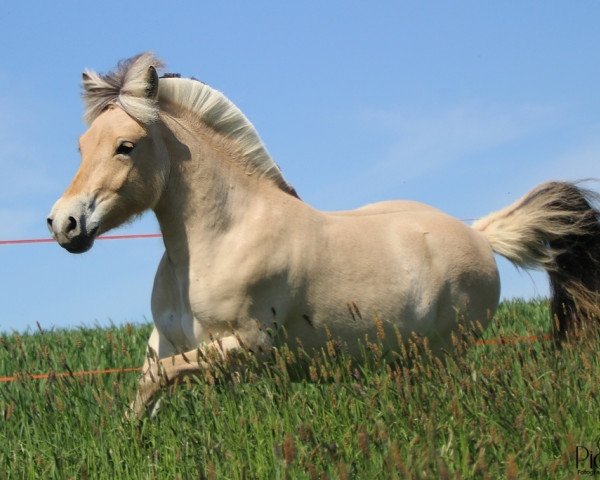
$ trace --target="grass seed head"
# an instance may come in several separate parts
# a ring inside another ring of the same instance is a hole
[[[376,334],[379,341],[382,342],[385,338],[384,324],[383,321],[378,314],[374,314],[374,322],[376,330]]]
[[[507,458],[506,465],[506,476],[507,480],[517,480],[518,478],[518,470],[515,459],[515,455],[513,454],[509,454]]]
[[[348,475],[348,470],[346,464],[341,459],[338,463],[338,478],[341,480],[348,480],[349,476]]]
[[[8,404],[5,409],[4,415],[4,419],[5,421],[9,421],[13,416],[14,414],[15,408],[13,404]]]
[[[312,362],[310,366],[309,364],[309,377],[312,383],[317,383],[319,378],[317,368],[315,364],[313,363]]]
[[[364,456],[367,457],[369,456],[369,437],[367,432],[364,428],[359,431],[358,436],[358,444],[359,448]]]
[[[217,480],[217,475],[215,465],[213,461],[212,460],[208,460],[206,470],[206,476],[207,480]]]
[[[300,439],[302,443],[306,444],[314,442],[314,433],[312,427],[309,423],[302,423],[298,428],[298,434]]]
[[[306,466],[307,471],[309,475],[310,480],[318,480],[321,478],[314,464],[309,462]]]
[[[297,452],[295,444],[294,439],[291,434],[286,434],[283,441],[282,445],[283,457],[285,462],[288,466],[296,459]]]
[[[448,468],[445,461],[442,458],[438,458],[437,462],[438,476],[441,480],[449,480],[450,476],[449,473]]]

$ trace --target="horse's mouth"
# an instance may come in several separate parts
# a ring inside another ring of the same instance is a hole
[[[92,245],[93,246],[94,241],[92,238],[92,240],[86,243],[79,242],[72,244],[64,246],[64,247],[69,253],[78,254],[84,253],[91,249]]]
[[[94,243],[96,236],[98,232],[98,227],[94,227],[89,233],[84,234],[80,234],[72,238],[66,243],[60,245],[71,253],[75,254],[79,254],[84,253],[91,249]]]
[[[91,249],[94,243],[95,237],[84,237],[80,236],[73,239],[67,245],[62,245],[69,253],[78,254],[84,253]]]

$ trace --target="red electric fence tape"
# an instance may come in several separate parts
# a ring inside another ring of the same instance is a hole
[[[156,233],[154,234],[140,234],[118,235],[105,235],[97,237],[96,240],[122,240],[135,239],[158,238],[162,237],[162,233]],[[52,238],[39,238],[35,239],[26,239],[4,240],[0,240],[0,245],[34,244],[39,243],[52,243],[56,241]],[[474,219],[460,219],[460,221],[467,223],[476,220]]]
[[[495,338],[474,340],[476,345],[512,345],[522,343],[532,343],[540,341],[548,341],[553,339],[553,334],[544,334],[540,335],[521,336],[513,337],[501,337]]]
[[[125,373],[140,372],[141,368],[137,367],[127,367],[125,368],[117,368],[100,370],[65,372],[54,372],[35,374],[22,373],[17,375],[9,376],[0,376],[0,383],[10,383],[19,380],[39,380],[62,377],[79,377],[118,373]],[[553,338],[551,334],[544,334],[540,335],[521,336],[511,337],[504,337],[476,340],[475,345],[515,345],[521,343],[533,343],[539,341],[547,341]]]
[[[29,374],[25,373],[18,375],[0,377],[0,383],[5,383],[14,382],[20,379],[29,379],[38,380],[62,377],[79,377],[96,375],[118,373],[123,373],[138,372],[142,369],[139,367],[128,367],[124,368],[117,368],[100,370],[65,372],[53,372],[38,374]]]
[[[95,239],[97,240],[121,240],[136,239],[159,238],[163,235],[159,233],[154,234],[140,234],[118,235],[110,235],[100,236]],[[40,238],[36,239],[28,239],[6,240],[0,240],[0,245],[34,244],[35,243],[52,243],[56,241],[52,238]]]

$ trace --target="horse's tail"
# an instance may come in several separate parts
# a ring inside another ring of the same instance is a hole
[[[539,186],[511,205],[480,219],[473,224],[473,228],[487,237],[494,252],[504,256],[519,267],[544,269],[549,274],[551,290],[551,312],[553,316],[556,338],[563,338],[570,327],[600,320],[600,213],[593,205],[598,198],[598,194],[581,188],[575,184],[563,182],[549,182]]]

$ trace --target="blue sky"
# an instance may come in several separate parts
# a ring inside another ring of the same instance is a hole
[[[323,210],[345,209],[384,199],[409,198],[429,203],[462,219],[472,219],[507,205],[543,180],[599,177],[600,131],[600,56],[599,5],[591,2],[247,2],[155,1],[135,2],[20,2],[0,4],[0,172],[0,239],[46,237],[45,217],[78,168],[77,138],[84,130],[79,86],[82,69],[110,70],[118,60],[149,49],[158,54],[172,71],[197,77],[222,91],[249,116],[288,180],[308,203]],[[34,328],[37,321],[45,328],[150,320],[150,294],[155,270],[162,251],[161,240],[98,242],[89,253],[75,257],[54,244],[0,247],[0,332]],[[546,277],[519,272],[501,261],[502,287],[504,297],[547,295]],[[149,214],[114,233],[156,233],[156,220]]]

